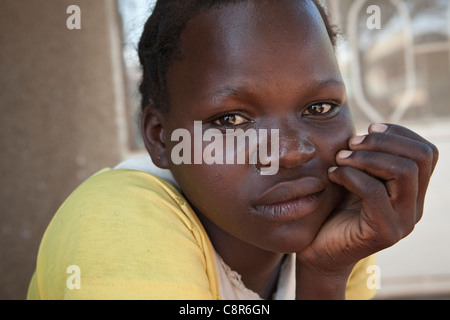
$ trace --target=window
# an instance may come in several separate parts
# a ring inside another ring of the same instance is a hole
[[[379,254],[377,259],[381,272],[381,288],[378,297],[405,297],[431,295],[448,295],[450,291],[450,256],[441,253],[444,246],[450,242],[448,231],[442,226],[450,224],[450,219],[447,213],[450,202],[449,198],[450,190],[448,184],[450,172],[447,168],[450,157],[450,2],[446,0],[327,0],[328,8],[335,22],[341,29],[343,36],[339,44],[338,57],[343,75],[346,81],[351,106],[358,132],[364,135],[370,122],[389,122],[407,126],[431,141],[440,149],[440,159],[430,184],[425,205],[424,216],[411,236]]]
[[[141,77],[140,65],[137,53],[137,46],[145,23],[152,11],[156,0],[118,0],[118,7],[122,19],[123,35],[123,52],[124,64],[126,72],[126,80],[128,96],[128,118],[131,140],[131,149],[137,151],[143,149],[143,145],[141,137],[139,121],[140,99],[139,88],[139,84]]]
[[[450,119],[450,109],[448,105],[450,82],[450,3],[446,0],[432,0],[428,1],[412,0],[389,0],[365,1],[338,0],[329,2],[329,8],[345,36],[339,48],[339,58],[342,70],[347,80],[354,116],[359,123],[376,122],[433,121],[444,118]],[[379,29],[368,26],[368,19],[379,19]],[[370,5],[379,8],[379,17],[373,17],[378,12],[369,10]]]

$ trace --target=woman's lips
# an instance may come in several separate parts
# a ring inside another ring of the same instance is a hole
[[[279,183],[267,191],[263,195],[256,203],[254,207],[260,214],[270,219],[280,221],[289,221],[298,219],[306,216],[316,210],[319,204],[319,195],[325,190],[325,183],[315,178],[308,177],[293,181]]]

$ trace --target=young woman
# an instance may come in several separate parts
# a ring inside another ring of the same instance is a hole
[[[43,238],[35,272],[29,291],[29,298],[54,299],[136,299],[318,299],[371,298],[375,292],[367,287],[367,266],[373,263],[373,254],[392,245],[409,234],[421,217],[427,186],[439,154],[433,145],[408,129],[396,125],[372,124],[367,136],[355,136],[344,85],[334,54],[334,34],[320,5],[312,0],[255,1],[251,0],[218,1],[174,0],[158,1],[141,38],[139,53],[143,68],[142,95],[142,129],[144,142],[154,164],[172,173],[176,188],[162,179],[143,171],[128,169],[104,170],[87,181],[70,196],[57,213]],[[277,172],[263,174],[270,163],[262,156],[251,162],[252,148],[260,149],[265,141]],[[226,145],[251,131],[268,133],[254,145],[250,143]],[[79,271],[79,288],[68,285],[68,266],[77,266]],[[174,134],[180,130],[192,138]],[[232,161],[243,155],[246,162]]]

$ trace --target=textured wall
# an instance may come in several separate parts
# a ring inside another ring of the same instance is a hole
[[[77,185],[94,172],[106,166],[112,166],[123,158],[125,145],[123,123],[119,120],[124,107],[123,94],[123,75],[120,56],[119,23],[115,2],[111,0],[78,0],[74,1],[58,0],[2,0],[0,6],[0,175],[0,299],[23,299],[35,265],[36,254],[41,237],[52,216],[64,199]],[[67,6],[77,4],[81,9],[81,30],[70,30],[65,26],[70,14],[66,14]]]

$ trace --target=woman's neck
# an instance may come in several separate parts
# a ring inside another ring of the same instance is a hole
[[[200,219],[211,241],[214,248],[228,266],[234,271],[241,275],[244,285],[249,289],[259,294],[262,299],[270,299],[275,291],[278,280],[284,254],[266,251],[236,238],[217,226],[204,216],[199,214]]]

